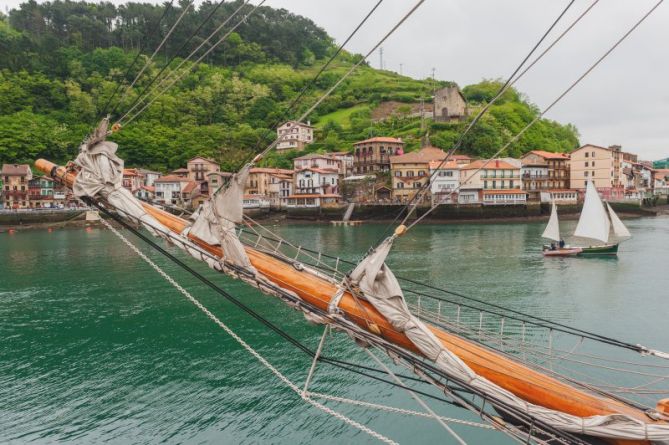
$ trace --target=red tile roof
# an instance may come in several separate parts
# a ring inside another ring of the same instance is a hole
[[[374,137],[361,141],[355,142],[354,145],[356,145],[366,143],[382,142],[385,143],[404,143],[401,139],[389,137]]]
[[[532,153],[542,157],[546,159],[567,160],[571,158],[570,157],[569,154],[563,153],[558,153],[550,152],[539,150],[533,150],[529,152]]]
[[[184,187],[182,192],[185,193],[191,193],[195,190],[199,188],[200,184],[200,183],[193,181],[189,181]]]
[[[445,159],[447,154],[441,149],[434,147],[425,147],[417,151],[411,152],[396,156],[390,156],[390,164],[409,163],[427,163],[431,161]]]
[[[167,175],[156,179],[155,182],[158,183],[180,182],[184,182],[189,180],[188,179],[180,176],[174,175]]]
[[[31,172],[29,165],[25,164],[3,164],[1,174],[4,176],[18,176],[29,175]]]
[[[433,170],[438,168],[442,170],[451,169],[457,169],[461,168],[461,167],[460,163],[459,165],[456,160],[450,160],[442,164],[442,160],[435,160],[429,162],[429,168]]]
[[[478,160],[466,165],[462,167],[463,170],[484,169],[502,169],[506,170],[510,169],[519,170],[520,168],[513,165],[504,161],[496,159],[490,160]]]
[[[280,174],[287,174],[291,175],[293,174],[293,170],[284,169],[276,168],[265,168],[257,167],[255,168],[251,168],[250,171],[251,174],[256,173]]]

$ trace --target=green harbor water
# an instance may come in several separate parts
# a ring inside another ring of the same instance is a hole
[[[374,443],[366,435],[302,402],[266,369],[105,229],[64,229],[51,232],[44,230],[0,234],[0,443],[283,443],[287,444]],[[634,238],[621,245],[619,258],[543,258],[540,252],[542,223],[422,225],[397,242],[388,262],[396,273],[522,311],[619,338],[668,350],[667,319],[669,312],[669,217],[626,220]],[[293,381],[303,383],[311,360],[273,332],[153,252],[148,253],[211,310]],[[375,242],[384,226],[332,227],[325,225],[275,226],[288,240],[355,260]],[[315,349],[323,329],[307,323],[301,314],[237,281],[232,281],[189,259],[195,267],[302,342]],[[401,443],[455,443],[434,420],[406,417],[328,402],[328,405]],[[412,409],[420,409],[404,392],[327,365],[319,365],[311,390]],[[334,334],[326,345],[326,354],[368,364],[369,358],[341,334]],[[511,443],[502,434],[455,425],[454,429],[470,443]],[[440,414],[473,420],[477,418],[461,410],[434,404]],[[563,231],[573,230],[574,222],[564,222]]]

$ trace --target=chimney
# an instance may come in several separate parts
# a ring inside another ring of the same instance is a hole
[[[310,120],[307,120],[307,126],[310,126]]]
[[[500,164],[499,163],[499,159],[496,159],[495,162],[495,167],[498,168],[499,168]]]

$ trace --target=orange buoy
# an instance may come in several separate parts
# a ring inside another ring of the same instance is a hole
[[[9,230],[8,228],[8,232],[9,234],[13,234],[15,233],[15,229],[11,228]]]

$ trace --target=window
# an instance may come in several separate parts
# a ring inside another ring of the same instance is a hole
[[[592,167],[595,167],[595,161],[592,161]]]
[[[487,190],[488,186],[488,181],[484,181],[484,188],[486,188]]]
[[[585,182],[584,180],[584,184],[587,188],[588,183],[587,179]]]
[[[512,179],[509,183],[509,188],[512,189],[514,188],[514,182]]]
[[[586,171],[584,173],[585,178],[586,177],[588,177],[588,173],[590,172]]]
[[[585,154],[586,159],[587,158],[589,157],[589,153],[587,151]]]
[[[421,183],[419,182],[414,182],[413,186],[414,186],[415,189],[421,188]]]
[[[402,189],[400,188],[404,188],[404,184],[403,182],[399,182],[397,185],[397,188]]]
[[[425,171],[421,170],[419,171],[418,172],[418,176],[425,176]]]
[[[402,176],[402,172],[400,171],[396,171],[395,174],[396,177],[400,177]]]
[[[592,158],[596,157],[595,156],[595,151],[593,151],[592,154]]]
[[[414,172],[412,171],[408,171],[407,173],[407,177],[412,177],[414,176]]]
[[[585,163],[585,167],[589,167],[589,163],[587,160]]]

